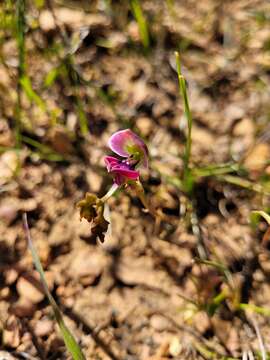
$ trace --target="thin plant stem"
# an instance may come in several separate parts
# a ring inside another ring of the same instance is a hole
[[[193,234],[197,237],[198,241],[197,249],[200,259],[207,259],[208,255],[207,249],[204,243],[201,233],[197,214],[194,205],[195,201],[193,198],[194,176],[190,167],[190,162],[192,142],[192,137],[191,139],[193,121],[191,112],[189,102],[186,85],[186,81],[182,73],[181,69],[181,65],[179,52],[175,51],[176,63],[176,67],[178,78],[179,88],[179,92],[183,102],[184,109],[184,113],[186,118],[187,124],[187,135],[183,160],[184,160],[184,168],[182,182],[182,189],[187,197],[190,201],[189,207],[191,216],[190,218]]]
[[[260,216],[264,218],[264,219],[268,224],[270,227],[270,215],[265,212],[266,211],[254,210],[256,211],[252,211],[252,215],[250,216],[256,216],[254,217]]]
[[[230,164],[231,163],[227,164],[220,164],[210,165],[203,167],[196,167],[192,168],[192,175],[197,179],[203,177],[208,177],[222,175],[226,175],[226,174],[238,172],[238,171],[243,170],[239,164],[234,163]]]
[[[251,316],[251,321],[253,325],[257,336],[260,349],[261,353],[262,360],[266,360],[266,352],[264,343],[257,321],[252,317]]]
[[[147,199],[143,186],[139,180],[136,181],[131,184],[130,184],[132,188],[133,189],[145,208],[153,217],[154,218],[164,219],[165,221],[166,217],[163,213],[162,213],[156,210],[148,199]]]
[[[23,222],[23,226],[27,240],[28,246],[31,252],[33,259],[34,264],[40,276],[41,282],[43,286],[46,295],[52,307],[54,314],[55,318],[57,322],[64,340],[66,347],[72,355],[73,360],[86,360],[81,350],[74,337],[67,327],[65,323],[60,310],[58,306],[50,292],[47,284],[44,271],[38,255],[33,243],[31,236],[26,213],[24,213],[22,218]]]
[[[219,354],[205,346],[199,343],[195,343],[193,344],[198,353],[204,358],[210,360],[219,360],[217,359],[224,360],[238,360],[238,358],[236,358],[224,355]]]
[[[249,303],[241,303],[238,305],[238,309],[245,311],[249,311],[265,316],[270,317],[270,308],[263,307],[259,306]]]
[[[82,135],[85,136],[89,133],[88,122],[86,114],[83,107],[83,104],[78,92],[78,75],[74,68],[74,60],[72,54],[68,53],[67,55],[66,53],[66,57],[64,60],[64,64],[66,68],[67,73],[69,74],[69,78],[70,84],[72,88],[75,99],[75,103],[81,131]]]
[[[139,30],[140,35],[142,43],[145,49],[148,49],[150,44],[150,40],[149,33],[148,29],[147,22],[143,13],[143,11],[139,0],[131,0],[131,6],[133,14],[138,24]]]
[[[198,253],[200,259],[207,259],[208,257],[208,252],[206,247],[202,236],[201,231],[199,224],[199,220],[195,209],[195,200],[191,200],[189,204],[190,210],[190,221],[192,229],[193,234],[197,237],[198,241],[197,249]]]
[[[85,112],[83,108],[83,104],[78,92],[78,75],[74,67],[74,60],[73,56],[69,51],[70,41],[66,32],[59,24],[55,15],[53,4],[52,0],[46,0],[46,4],[52,15],[57,29],[65,47],[67,51],[63,60],[61,59],[68,75],[68,79],[74,95],[75,101],[75,106],[80,126],[81,133],[84,137],[89,133],[89,129],[87,117]]]
[[[243,188],[262,194],[268,195],[270,194],[270,190],[268,187],[264,187],[261,185],[257,183],[254,183],[249,180],[241,178],[237,176],[230,175],[224,174],[226,175],[220,175],[216,176],[219,180],[227,182],[231,184],[236,185]]]
[[[186,188],[186,192],[191,192],[192,188],[192,182],[190,168],[190,161],[192,141],[191,135],[193,122],[188,97],[186,86],[186,81],[181,71],[181,65],[179,52],[175,52],[176,61],[176,65],[178,77],[179,87],[179,91],[183,101],[185,117],[186,117],[188,130],[187,134],[187,138],[185,146],[184,159],[184,172],[183,179],[184,187]]]
[[[166,4],[170,15],[175,20],[176,11],[175,10],[175,1],[173,0],[166,0]]]
[[[101,199],[104,203],[105,202],[119,189],[119,185],[118,185],[115,183],[114,183],[109,190]]]

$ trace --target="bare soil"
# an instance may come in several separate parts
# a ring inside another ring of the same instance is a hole
[[[250,214],[253,209],[269,209],[269,159],[270,50],[269,1],[146,1],[141,1],[151,34],[151,45],[147,51],[142,46],[138,27],[127,2],[47,1],[42,8],[27,2],[26,53],[27,73],[34,89],[46,105],[45,109],[34,99],[22,94],[22,148],[15,153],[15,117],[18,57],[16,41],[11,30],[1,28],[0,101],[0,322],[0,359],[55,359],[70,359],[35,271],[22,228],[21,213],[27,211],[33,239],[43,265],[51,291],[88,359],[146,360],[239,358],[250,349],[257,357],[260,347],[256,330],[257,325],[269,351],[269,315],[240,311],[238,305],[244,303],[268,308],[270,300],[270,284],[269,238],[263,236],[268,226],[262,220],[255,229],[250,226]],[[114,131],[130,127],[146,140],[150,154],[150,169],[142,173],[141,181],[151,202],[167,215],[168,220],[158,225],[129,188],[109,200],[110,229],[103,244],[92,239],[90,223],[80,219],[76,204],[87,191],[103,196],[113,181],[106,172],[103,157],[109,154],[106,141]],[[181,208],[190,202],[177,185],[182,175],[186,128],[175,69],[174,50],[180,50],[194,120],[191,163],[193,167],[238,163],[244,166],[245,172],[231,172],[239,181],[238,186],[227,176],[208,176],[197,179],[192,199],[193,209],[197,223],[192,227],[187,219],[181,215]],[[81,77],[74,82],[63,69],[49,86],[48,74],[71,58],[66,53],[72,54],[73,66]],[[78,98],[83,105],[90,133],[82,137],[78,113]],[[44,150],[29,142],[29,138],[62,156],[61,161],[53,161]],[[199,262],[200,243],[206,249],[209,265]],[[227,296],[212,313],[214,300],[222,291]]]

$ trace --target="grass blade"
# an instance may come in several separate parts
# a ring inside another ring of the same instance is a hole
[[[258,183],[254,183],[249,180],[241,178],[237,176],[224,174],[225,175],[220,175],[216,176],[218,180],[224,181],[231,184],[241,187],[245,189],[249,190],[262,194],[269,195],[270,193],[270,189],[266,187],[264,187]]]
[[[53,309],[54,314],[64,340],[67,349],[72,356],[73,360],[86,360],[80,348],[72,334],[66,326],[59,308],[55,301],[50,292],[46,281],[44,272],[39,258],[33,243],[30,232],[28,224],[26,212],[23,215],[23,225],[27,240],[29,249],[30,249],[36,269],[39,273],[42,284],[46,295]]]
[[[46,106],[44,102],[38,94],[33,89],[31,81],[29,77],[25,75],[23,75],[20,79],[20,84],[26,95],[30,101],[35,103],[43,112],[46,112]]]
[[[185,117],[186,117],[188,129],[187,138],[185,146],[184,161],[184,174],[183,179],[184,187],[189,194],[192,190],[193,186],[193,178],[191,173],[189,164],[190,162],[191,151],[192,141],[191,137],[192,127],[193,122],[188,97],[186,85],[186,80],[182,74],[181,69],[180,57],[179,52],[175,52],[177,72],[178,76],[179,87],[179,91],[183,101]]]
[[[52,161],[66,161],[67,159],[59,153],[58,153],[51,148],[50,146],[46,145],[43,144],[38,141],[26,136],[22,136],[21,138],[23,142],[33,147],[38,150],[39,154],[40,157],[47,160]]]
[[[150,40],[149,33],[148,29],[147,22],[144,16],[139,0],[131,0],[131,6],[133,14],[137,22],[139,27],[139,31],[142,43],[145,49],[148,49],[150,44]]]
[[[236,164],[237,163],[234,163],[230,164],[218,164],[216,165],[214,164],[203,167],[192,168],[192,173],[195,178],[198,179],[202,177],[208,177],[221,175],[225,175],[230,173],[234,173],[240,170],[242,170],[240,165]]]
[[[269,317],[270,317],[270,309],[268,308],[263,307],[248,303],[240,303],[239,305],[239,309],[244,311],[248,311],[263,315]]]
[[[258,210],[256,211],[252,211],[252,214],[256,216],[260,216],[264,218],[270,227],[270,215],[263,211]]]

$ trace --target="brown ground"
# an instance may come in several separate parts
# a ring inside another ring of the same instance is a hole
[[[257,231],[249,223],[251,209],[269,209],[270,28],[269,1],[244,0],[232,1],[159,1],[141,0],[151,33],[151,48],[145,52],[140,41],[138,27],[125,1],[112,1],[111,8],[104,9],[106,1],[86,2],[81,1],[51,2],[55,18],[49,9],[50,1],[39,9],[33,4],[27,6],[26,50],[27,74],[31,79],[33,88],[44,103],[22,94],[22,124],[23,145],[19,152],[14,152],[16,88],[18,60],[17,45],[12,31],[7,27],[1,28],[0,164],[0,329],[2,335],[0,359],[7,359],[7,352],[20,359],[69,359],[49,305],[41,289],[22,230],[21,213],[27,211],[33,239],[46,273],[51,291],[64,313],[67,324],[73,331],[88,359],[148,360],[177,359],[215,359],[225,355],[240,359],[244,351],[252,350],[255,356],[260,349],[255,328],[259,328],[269,352],[269,311],[263,315],[239,311],[239,303],[249,303],[264,307],[270,306],[270,267],[267,237],[261,242],[267,223],[261,222]],[[154,219],[145,212],[139,200],[128,190],[109,200],[111,226],[105,242],[96,244],[91,235],[90,225],[85,221],[80,222],[76,204],[88,190],[102,196],[113,181],[106,173],[103,158],[109,151],[106,146],[109,136],[119,128],[131,128],[146,139],[150,153],[150,170],[143,173],[142,182],[152,203],[163,209],[169,219],[157,229]],[[199,225],[192,228],[179,211],[186,200],[178,185],[182,173],[185,138],[185,121],[178,89],[174,52],[180,48],[194,120],[193,132],[192,163],[194,167],[238,162],[245,166],[245,171],[232,173],[242,186],[232,185],[232,178],[214,176],[197,179],[192,202]],[[81,136],[76,106],[79,98],[89,124],[90,134]],[[73,53],[71,66],[82,76],[76,84],[62,68],[68,52]],[[197,251],[202,241],[207,251],[208,260],[221,264],[225,268],[200,264]],[[62,64],[60,74],[49,87],[44,85],[47,74]],[[226,291],[226,297],[212,317],[213,300],[222,290]],[[49,152],[29,142],[29,138],[51,147]],[[90,31],[81,42],[77,41],[81,27]],[[50,156],[56,152],[65,158],[57,163]],[[64,36],[74,39],[64,44]]]

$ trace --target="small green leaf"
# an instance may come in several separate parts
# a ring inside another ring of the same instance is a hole
[[[28,76],[24,75],[24,76],[20,78],[20,83],[25,93],[31,102],[33,102],[37,104],[45,113],[46,109],[46,106],[44,102],[38,94],[33,90],[30,78]]]
[[[51,87],[59,75],[60,71],[59,67],[58,67],[51,69],[46,76],[44,82],[44,86],[47,88]]]

